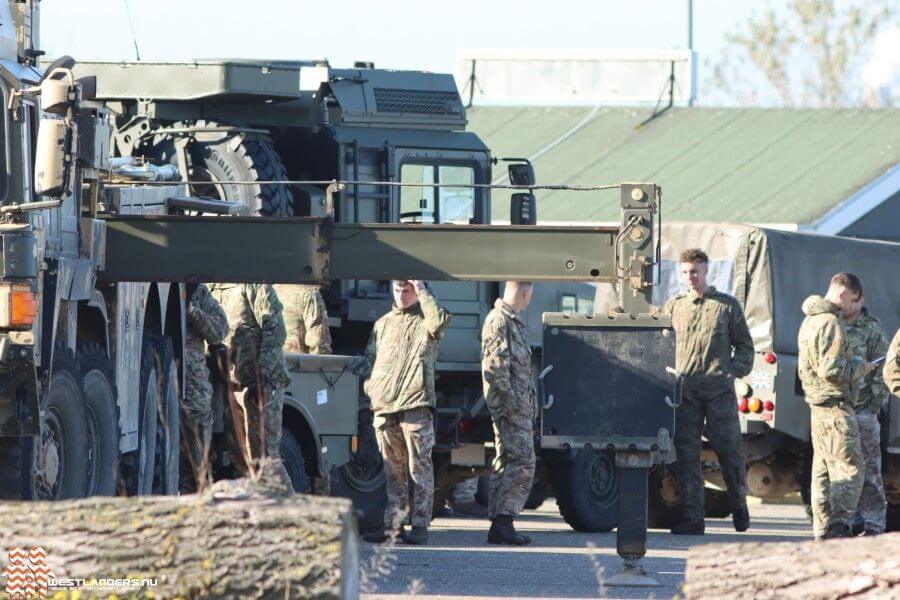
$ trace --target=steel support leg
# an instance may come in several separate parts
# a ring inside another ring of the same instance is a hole
[[[612,586],[659,586],[660,584],[646,573],[641,564],[647,548],[647,513],[649,468],[644,457],[636,461],[633,453],[618,453],[616,459],[616,474],[619,489],[618,506],[617,552],[624,562],[622,572],[608,579],[606,584]],[[625,466],[637,462],[642,466]]]

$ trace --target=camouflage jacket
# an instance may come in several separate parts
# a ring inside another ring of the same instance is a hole
[[[191,359],[203,362],[206,351],[205,345],[222,343],[229,331],[227,316],[218,301],[214,298],[206,285],[201,283],[193,293],[188,304],[187,313],[186,350],[189,354]]]
[[[305,285],[277,284],[273,286],[284,307],[283,315],[287,334],[284,351],[308,354],[331,354],[331,337],[327,321],[327,312],[324,300],[317,286]]]
[[[486,318],[482,330],[482,368],[484,397],[492,414],[508,414],[524,415],[534,419],[537,409],[536,392],[526,325],[519,313],[501,299],[497,299],[493,308]]]
[[[845,328],[836,305],[818,295],[812,295],[803,302],[802,309],[806,316],[801,325],[798,336],[798,372],[807,401],[810,405],[825,406],[835,406],[840,400],[852,402],[854,395],[851,383],[863,375],[863,362],[853,359]]]
[[[852,356],[859,356],[867,363],[887,355],[888,343],[877,319],[864,308],[857,318],[853,323],[844,323]],[[854,385],[857,397],[854,405],[857,411],[865,410],[877,413],[889,396],[879,365],[879,368],[856,381]]]
[[[884,382],[892,395],[900,396],[900,329],[898,329],[891,342],[885,361],[883,377],[884,377]]]
[[[364,386],[365,392],[371,400],[372,409],[375,414],[389,414],[419,407],[434,407],[436,402],[434,369],[440,341],[451,316],[427,290],[418,293],[418,303],[408,309],[402,310],[395,306],[375,323],[365,353],[369,377]]]
[[[289,381],[282,348],[286,336],[282,312],[282,305],[271,285],[263,284],[219,284],[211,285],[212,295],[218,300],[228,317],[229,331],[224,341],[229,348],[231,378],[234,383],[244,386],[257,385],[264,378],[276,385],[287,385]]]
[[[692,290],[678,294],[665,304],[664,312],[671,315],[676,335],[676,370],[684,376],[685,391],[718,394],[733,390],[733,378],[746,376],[752,369],[754,354],[753,342],[741,306],[735,298],[710,287],[702,297]]]

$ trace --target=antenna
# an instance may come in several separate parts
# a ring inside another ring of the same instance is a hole
[[[136,58],[137,61],[141,61],[141,59],[138,44],[136,37],[131,15],[128,3],[128,0],[123,0],[123,2],[128,20],[135,50]]]

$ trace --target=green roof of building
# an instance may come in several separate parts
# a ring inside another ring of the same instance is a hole
[[[636,126],[652,112],[646,108],[523,107],[475,107],[468,110],[469,128],[483,138],[495,156],[536,157],[534,166],[538,183],[591,185],[636,181],[654,181],[662,187],[665,219],[791,224],[811,223],[900,162],[900,109],[769,109],[747,108],[672,108],[643,127]],[[538,214],[542,221],[618,221],[618,197],[615,192],[542,192],[538,196]],[[494,218],[508,219],[508,205],[502,201],[494,203]]]

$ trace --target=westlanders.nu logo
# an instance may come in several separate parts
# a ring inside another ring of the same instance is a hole
[[[6,578],[6,591],[12,600],[22,600],[45,599],[48,592],[67,590],[76,590],[103,592],[127,592],[147,588],[156,587],[158,583],[156,578],[94,578],[90,579],[58,577],[46,562],[47,553],[42,547],[12,547],[8,552],[9,562],[3,572]]]

